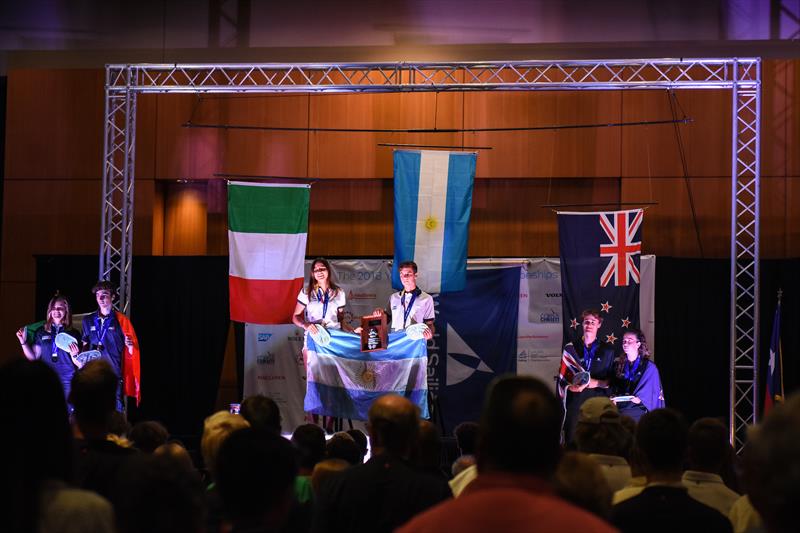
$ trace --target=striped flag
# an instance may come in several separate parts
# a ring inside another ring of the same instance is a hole
[[[468,236],[476,158],[476,153],[430,151],[394,151],[395,218],[394,223],[395,252],[392,279],[393,286],[398,289],[402,287],[399,277],[398,266],[402,261],[413,260],[418,264],[419,270],[418,286],[429,293],[460,291],[465,287]]]
[[[784,393],[782,375],[782,350],[780,337],[781,295],[779,291],[778,303],[776,308],[770,344],[765,396],[763,410],[763,414],[765,417],[775,405],[783,402]]]
[[[304,264],[308,227],[309,185],[263,184],[228,182],[229,260],[230,320],[258,324],[290,323],[297,296],[303,284]]]
[[[390,333],[388,349],[362,353],[359,336],[330,328],[331,342],[324,347],[316,344],[310,335],[307,339],[307,389],[304,404],[305,412],[351,419],[366,420],[369,408],[375,399],[388,393],[402,394],[420,408],[422,418],[429,418],[427,398],[427,358],[426,341],[409,339],[404,331]]]

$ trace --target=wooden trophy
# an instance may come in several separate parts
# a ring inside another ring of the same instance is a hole
[[[378,350],[385,350],[388,346],[388,328],[386,319],[386,315],[381,309],[380,311],[366,316],[361,317],[361,352],[370,352]]]

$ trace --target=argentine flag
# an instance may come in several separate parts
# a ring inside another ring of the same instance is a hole
[[[428,293],[438,293],[460,291],[465,287],[468,236],[476,158],[476,153],[433,151],[394,151],[394,177],[395,199],[394,232],[395,247],[392,280],[393,286],[397,289],[402,288],[397,267],[403,261],[414,260],[419,268],[418,286]]]

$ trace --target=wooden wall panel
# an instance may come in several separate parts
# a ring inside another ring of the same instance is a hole
[[[683,116],[681,109],[694,121],[679,127],[686,158],[689,176],[725,176],[731,173],[731,100],[729,91],[701,90],[682,90],[674,92],[680,107],[675,106],[678,119]],[[675,129],[672,124],[628,127],[622,128],[622,173],[623,177],[652,176],[683,176]],[[623,95],[623,121],[628,122],[659,120],[672,120],[668,94],[663,91],[625,91]]]
[[[465,134],[465,143],[493,147],[491,151],[482,152],[478,160],[477,173],[479,177],[503,178],[526,177],[619,177],[620,131],[615,128],[587,128],[518,132],[478,132]],[[492,92],[467,94],[465,102],[465,128],[535,127],[540,126],[589,124],[619,122],[621,113],[619,93],[598,91],[594,92]]]
[[[164,227],[164,255],[206,255],[207,215],[206,186],[204,182],[180,183],[171,182],[166,189],[166,205]]]
[[[787,154],[787,167],[786,174],[789,176],[800,176],[800,102],[797,101],[800,96],[800,60],[794,60],[787,64],[786,81],[786,135],[784,143]],[[800,220],[794,219],[799,223]]]
[[[784,257],[796,258],[800,256],[800,176],[792,176],[786,179],[786,200],[787,212],[785,228],[786,251]]]
[[[787,97],[788,92],[787,81],[792,62],[787,60],[763,61],[762,72],[763,81],[762,86],[761,170],[762,176],[786,176],[787,170],[787,157],[789,157],[786,140],[791,116],[792,99]]]
[[[58,179],[89,178],[99,176],[102,167],[103,133],[103,70],[34,70],[22,69],[9,71],[8,78],[5,173],[6,177]]]
[[[310,124],[314,127],[325,128],[378,129],[460,128],[461,101],[463,95],[456,93],[396,93],[392,94],[378,94],[318,95],[311,98]],[[386,178],[392,176],[392,148],[377,146],[380,143],[424,144],[456,146],[462,144],[462,136],[458,134],[316,132],[311,134],[309,144],[309,176],[323,178]]]

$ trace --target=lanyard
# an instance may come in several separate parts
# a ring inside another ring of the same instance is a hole
[[[403,324],[403,328],[405,328],[412,309],[413,309],[413,305],[417,296],[416,292],[411,292],[411,297],[409,301],[407,308],[405,302],[405,297],[406,293],[404,289],[401,295],[401,305],[403,306],[404,312]]]
[[[329,301],[329,292],[326,290],[324,294],[324,301],[323,296],[322,290],[318,288],[317,291],[317,295],[318,301],[323,301],[322,321],[325,321],[326,314]]]
[[[626,381],[633,381],[641,361],[641,357],[637,357],[637,359],[632,364],[628,361],[626,361],[624,371]]]
[[[110,315],[103,320],[101,326],[100,322],[99,311],[94,318],[95,327],[98,339],[98,344],[102,345],[105,336],[109,328],[111,323],[111,319],[112,315]]]
[[[584,343],[584,357],[583,355],[584,370],[590,371],[591,364],[596,352],[599,345],[599,341],[594,341],[591,346],[587,348]]]
[[[58,349],[57,345],[55,341],[55,337],[59,334],[59,330],[63,327],[61,325],[53,324],[53,331],[51,335],[51,350],[52,348],[51,357],[52,361],[56,361],[58,357]]]

